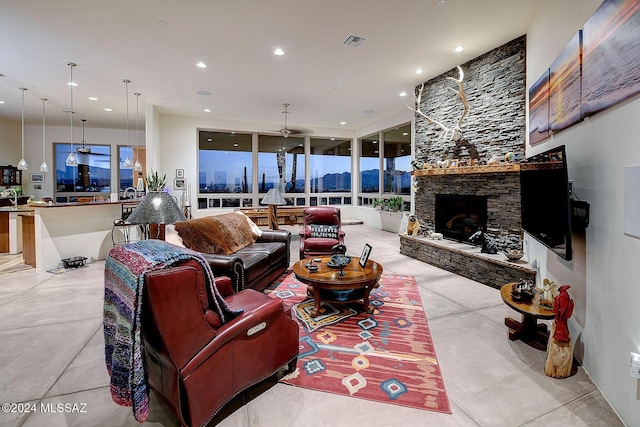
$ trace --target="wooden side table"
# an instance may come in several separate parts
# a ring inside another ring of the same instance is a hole
[[[546,324],[538,323],[536,319],[543,319],[550,320],[555,318],[555,314],[553,310],[544,309],[539,307],[538,303],[540,296],[540,292],[536,289],[533,299],[526,301],[514,301],[511,295],[515,283],[509,283],[501,286],[501,296],[503,301],[511,308],[522,314],[522,321],[517,321],[509,317],[505,318],[505,324],[509,329],[508,335],[510,340],[514,341],[519,339],[529,345],[540,350],[546,351],[549,334],[549,332]]]

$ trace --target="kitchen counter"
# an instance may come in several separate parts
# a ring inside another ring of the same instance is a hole
[[[30,206],[24,205],[18,206],[4,206],[0,207],[0,253],[4,253],[17,254],[22,252],[22,215],[31,213],[34,211]]]
[[[113,221],[122,217],[122,205],[136,203],[140,200],[123,200],[114,202],[108,201],[101,201],[66,203],[36,204],[30,206],[34,212],[35,267],[38,272],[45,272],[62,265],[62,259],[78,256],[86,257],[88,262],[106,259],[106,255],[113,246],[111,234],[114,226]]]

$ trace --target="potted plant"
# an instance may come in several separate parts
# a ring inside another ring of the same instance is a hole
[[[383,199],[381,198],[376,198],[375,200],[374,198],[373,207],[377,210],[381,210],[383,205]]]
[[[404,201],[402,197],[400,196],[394,196],[389,199],[389,202],[390,210],[394,212],[399,212],[397,211],[402,210],[402,208]]]
[[[163,191],[166,183],[166,174],[161,177],[159,176],[158,172],[151,169],[149,173],[148,173],[146,177],[147,183],[147,189],[149,192],[154,191]]]
[[[382,230],[389,231],[394,233],[398,233],[402,220],[402,213],[397,211],[402,207],[403,201],[402,196],[396,196],[388,198],[383,201],[385,207],[384,211],[380,211],[381,221]]]

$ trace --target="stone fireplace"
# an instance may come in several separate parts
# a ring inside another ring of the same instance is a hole
[[[435,194],[435,231],[442,233],[444,237],[463,242],[467,242],[469,237],[478,230],[482,230],[486,232],[487,216],[487,195],[445,194]]]
[[[422,174],[415,174],[419,189],[415,195],[415,212],[421,224],[437,231],[454,240],[464,241],[478,228],[483,229],[501,250],[521,248],[521,212],[519,170],[518,165],[503,165],[495,168],[487,167],[472,167],[438,171],[439,170],[426,171]],[[504,169],[504,171],[480,172],[492,169]]]

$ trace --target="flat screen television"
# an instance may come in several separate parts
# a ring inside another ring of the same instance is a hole
[[[524,231],[566,260],[572,260],[572,239],[569,185],[565,149],[564,145],[528,158],[520,164],[520,176],[522,220],[522,227]]]

